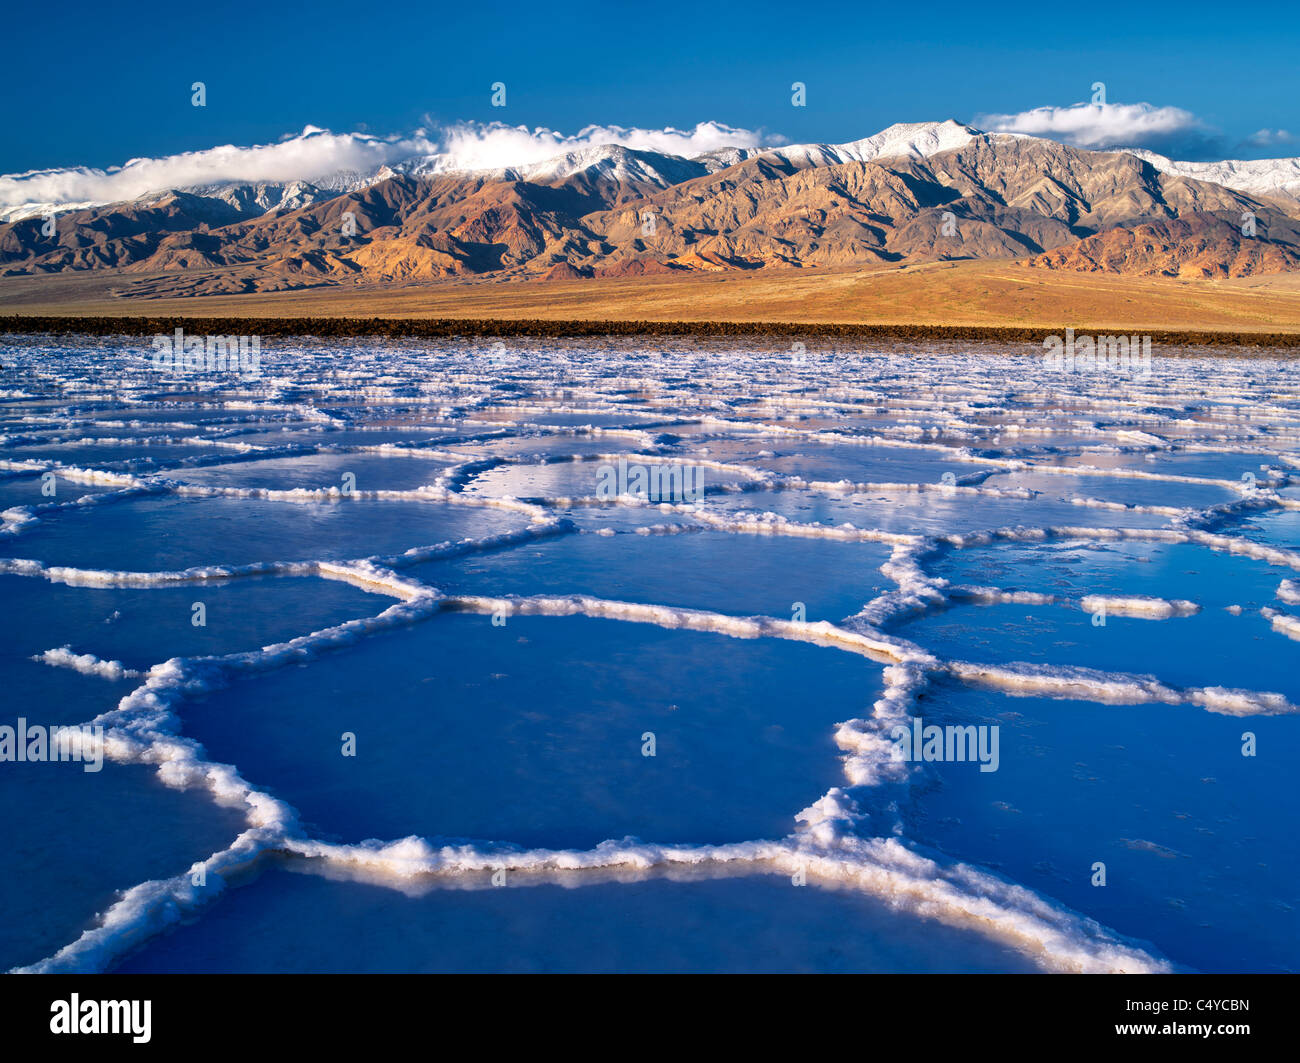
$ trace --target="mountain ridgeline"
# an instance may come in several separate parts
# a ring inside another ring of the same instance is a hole
[[[0,226],[0,274],[8,276],[109,269],[120,275],[119,293],[138,297],[274,291],[333,285],[390,286],[454,278],[537,280],[828,267],[850,268],[960,259],[1018,259],[1026,268],[1189,278],[1218,278],[1290,271],[1300,267],[1300,202],[1283,187],[1232,187],[1191,176],[1142,153],[1085,151],[1033,137],[986,133],[948,122],[894,128],[846,146],[810,145],[765,151],[730,149],[691,159],[615,146],[591,149],[532,166],[488,171],[387,170],[345,192],[304,182],[176,190],[135,200],[10,221]]]

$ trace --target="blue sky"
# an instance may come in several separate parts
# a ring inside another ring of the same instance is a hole
[[[3,72],[6,122],[0,149],[0,173],[83,164],[100,167],[225,144],[268,144],[309,124],[341,132],[402,133],[466,120],[543,126],[570,134],[591,123],[656,129],[714,120],[795,142],[856,140],[896,121],[964,120],[1087,101],[1095,81],[1105,82],[1109,102],[1183,109],[1195,123],[1151,145],[1183,155],[1300,155],[1300,19],[1293,4],[1198,11],[1191,5],[834,4],[806,2],[604,4],[369,4],[328,0],[307,6],[134,3],[128,10],[79,2],[26,5],[13,13]],[[207,84],[207,107],[191,107],[191,83]],[[507,107],[490,106],[491,84],[507,84]],[[790,85],[807,84],[807,107],[792,107]],[[1286,131],[1262,146],[1247,139],[1262,129]]]

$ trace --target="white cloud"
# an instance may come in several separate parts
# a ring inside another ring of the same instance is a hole
[[[296,180],[321,182],[342,174],[366,174],[413,159],[428,159],[427,170],[486,169],[525,165],[586,148],[609,144],[681,155],[695,155],[724,146],[759,147],[760,133],[703,121],[690,130],[589,126],[570,136],[549,129],[460,123],[432,135],[421,129],[403,137],[379,137],[362,133],[337,134],[312,126],[269,145],[242,147],[228,145],[160,158],[132,159],[123,165],[104,170],[81,167],[0,176],[0,212],[29,204],[64,206],[119,202],[170,189],[225,183],[284,183]]]
[[[1300,143],[1300,136],[1283,129],[1272,130],[1264,128],[1246,138],[1246,143],[1262,148],[1277,146],[1289,146]]]
[[[1120,103],[1093,104],[1080,103],[1065,107],[1045,106],[1013,114],[978,115],[975,124],[991,132],[1023,133],[1053,139],[1081,148],[1098,149],[1117,147],[1153,147],[1166,148],[1203,143],[1213,132],[1191,112],[1175,107],[1157,107],[1147,103],[1124,104]]]
[[[680,130],[670,127],[661,130],[591,125],[569,137],[545,128],[529,129],[524,126],[510,126],[500,123],[485,124],[465,123],[450,127],[443,135],[444,167],[450,169],[492,169],[527,165],[570,153],[604,145],[616,144],[635,149],[689,157],[729,146],[746,147],[764,146],[760,133],[710,121],[699,123],[691,130]]]
[[[302,133],[269,145],[246,147],[227,145],[165,157],[133,159],[121,166],[102,170],[84,167],[39,171],[0,177],[0,206],[11,207],[26,203],[59,204],[119,202],[170,189],[228,182],[286,182],[296,180],[318,180],[342,172],[369,172],[385,164],[436,150],[436,145],[420,135],[410,138],[382,138],[357,134],[334,134],[308,125]]]

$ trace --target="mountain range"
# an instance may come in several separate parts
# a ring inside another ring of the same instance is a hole
[[[278,291],[323,286],[394,286],[444,279],[537,280],[831,267],[845,268],[962,259],[1012,259],[1027,269],[1208,279],[1278,273],[1300,269],[1300,159],[1187,164],[1139,150],[1091,152],[1033,136],[988,133],[947,121],[893,126],[874,136],[847,144],[723,149],[690,158],[614,145],[595,147],[524,166],[483,170],[450,169],[441,155],[415,158],[365,174],[345,173],[310,182],[213,185],[161,191],[124,203],[80,205],[55,212],[52,235],[43,207],[11,208],[0,227],[0,275],[37,275],[76,271],[113,270],[119,294],[142,297]]]

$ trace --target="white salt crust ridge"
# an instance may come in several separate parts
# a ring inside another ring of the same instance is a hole
[[[962,534],[936,536],[936,541],[961,549],[990,545],[995,542],[1042,542],[1052,539],[1064,540],[1069,539],[1107,541],[1123,540],[1168,543],[1192,543],[1216,551],[1250,558],[1281,567],[1287,567],[1300,571],[1300,552],[1271,546],[1245,539],[1187,528],[1108,528],[1065,526],[1054,526],[1046,528],[1006,528]]]
[[[1086,612],[1146,619],[1163,619],[1196,615],[1202,609],[1198,604],[1185,600],[1169,600],[1147,596],[1135,596],[1087,595],[1080,600],[1080,607]]]
[[[83,496],[71,501],[55,501],[32,506],[12,507],[0,513],[0,536],[15,535],[28,531],[44,519],[71,511],[131,500],[149,494],[158,494],[160,489],[147,485],[124,487],[118,490]]]
[[[1217,714],[1236,716],[1292,714],[1300,710],[1282,694],[1220,687],[1178,688],[1164,684],[1154,677],[1100,671],[1081,667],[1026,664],[993,665],[954,661],[943,666],[955,677],[970,684],[999,689],[1016,696],[1040,695],[1064,699],[1091,701],[1106,704],[1192,704]]]
[[[948,588],[948,598],[955,600],[973,602],[982,605],[1014,604],[1031,605],[1052,605],[1061,601],[1060,596],[1044,593],[1025,591],[1009,591],[994,587],[959,585]]]
[[[67,668],[88,675],[92,675],[111,680],[120,680],[128,678],[137,678],[142,674],[138,671],[126,668],[121,662],[101,659],[93,654],[75,654],[69,645],[57,648],[49,649],[40,654],[33,656],[33,660],[55,667]]]
[[[808,837],[820,831],[816,806],[802,814],[807,832],[782,841],[741,843],[727,846],[678,847],[653,845],[633,841],[607,842],[590,851],[525,850],[512,852],[482,851],[470,846],[438,847],[417,837],[377,846],[333,846],[319,842],[289,847],[302,855],[362,868],[382,879],[407,879],[419,876],[487,876],[499,869],[517,873],[510,878],[517,887],[554,879],[554,873],[629,868],[646,874],[709,866],[716,872],[740,875],[805,873],[810,884],[852,889],[886,901],[898,911],[980,933],[993,940],[1016,948],[1046,971],[1080,973],[1158,973],[1172,970],[1172,966],[1086,919],[1046,903],[1028,891],[961,864],[946,864],[907,848],[896,839],[839,836],[830,841]],[[565,884],[581,885],[582,875],[566,875]]]
[[[1273,630],[1293,640],[1300,641],[1300,617],[1282,613],[1270,608],[1266,607],[1260,610],[1262,616],[1270,621]]]

